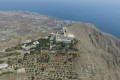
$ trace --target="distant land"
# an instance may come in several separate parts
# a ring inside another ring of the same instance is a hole
[[[81,21],[86,23],[90,23],[94,24],[97,28],[106,33],[112,34],[118,38],[120,38],[120,15],[120,3],[114,0],[112,4],[110,1],[103,2],[105,1],[98,2],[94,0],[88,2],[85,0],[86,1],[80,0],[75,1],[73,0],[40,0],[16,0],[1,0],[0,3],[0,10],[3,11],[30,11],[35,12],[46,15],[54,17],[60,19],[75,21]]]
[[[54,18],[49,16],[45,16],[40,14],[31,12],[15,11],[0,11],[0,45],[1,43],[0,48],[0,50],[2,50],[8,47],[10,47],[20,43],[22,43],[26,40],[33,39],[31,40],[37,39],[50,33],[51,32],[57,31],[58,30],[62,27],[64,26],[68,26],[72,24],[73,22],[74,24],[74,22],[67,20],[63,20]]]

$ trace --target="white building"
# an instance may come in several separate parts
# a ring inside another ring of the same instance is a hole
[[[25,43],[29,43],[33,41],[31,40],[26,40]]]
[[[32,43],[35,45],[40,44],[38,43],[40,42],[36,41]]]
[[[20,68],[22,69],[18,69],[17,72],[18,73],[24,73],[25,72],[25,68]]]
[[[61,35],[56,35],[55,40],[56,42],[60,42],[69,43],[74,39],[72,38],[67,36]]]
[[[59,30],[56,34],[52,33],[51,33],[49,37],[51,39],[49,40],[54,40],[56,42],[62,42],[69,43],[73,40],[74,36],[73,34],[69,33],[67,33],[65,29],[67,28],[62,28],[62,30]]]
[[[4,63],[5,64],[0,64],[0,69],[7,68],[8,66],[8,64]]]
[[[70,33],[67,33],[67,37],[75,38],[74,37],[74,35]]]

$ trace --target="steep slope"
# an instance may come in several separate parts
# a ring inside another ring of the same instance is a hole
[[[97,29],[91,24],[79,22],[79,23],[74,24],[71,26],[67,28],[67,32],[72,33],[74,34],[76,38],[80,41],[79,44],[79,50],[80,50],[79,54],[79,58],[77,62],[75,64],[75,69],[79,75],[79,80],[120,80],[120,40],[108,34],[101,32]]]

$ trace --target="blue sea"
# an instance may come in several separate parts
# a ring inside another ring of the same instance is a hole
[[[100,1],[96,0],[0,0],[0,11],[30,11],[35,12],[46,15],[61,19],[76,21],[81,21],[86,23],[90,23],[94,24],[97,28],[106,33],[112,34],[118,38],[120,38],[120,1],[118,0],[98,0]]]

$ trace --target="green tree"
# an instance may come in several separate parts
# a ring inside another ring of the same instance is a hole
[[[17,70],[18,68],[19,67],[15,67],[14,70]]]
[[[18,63],[22,63],[23,59],[21,58],[19,58],[18,61]]]
[[[36,77],[32,76],[32,80],[35,80],[35,78]]]
[[[44,68],[41,68],[42,73],[44,70]]]
[[[69,44],[69,49],[73,50],[74,48],[74,44],[72,43]]]
[[[7,63],[9,64],[7,65],[11,65],[11,61],[9,59]]]
[[[2,60],[0,60],[0,64],[4,63],[4,61]]]

